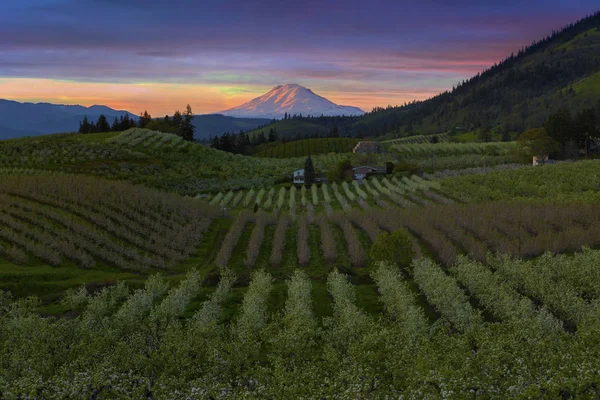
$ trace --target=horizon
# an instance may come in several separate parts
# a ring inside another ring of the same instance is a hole
[[[141,9],[137,0],[100,5],[92,1],[56,0],[31,0],[26,4],[0,4],[0,98],[22,102],[91,106],[101,105],[138,114],[146,110],[156,118],[183,109],[189,102],[195,114],[212,114],[238,106],[282,84],[297,83],[340,105],[359,107],[368,113],[373,108],[426,99],[448,90],[537,40],[596,11],[598,6],[591,1],[535,1],[524,7],[516,2],[496,1],[485,5],[463,0],[447,5],[434,0],[414,6],[383,1],[377,7],[359,2],[307,2],[287,5],[266,1],[256,7],[235,1],[200,6],[184,1],[186,14],[162,0],[146,1]],[[84,18],[95,14],[101,23]]]

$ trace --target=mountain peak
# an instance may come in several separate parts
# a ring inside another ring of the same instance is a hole
[[[276,86],[270,91],[265,94],[250,101],[238,107],[220,112],[222,115],[237,117],[282,118],[286,113],[291,115],[298,114],[316,116],[326,115],[329,116],[339,116],[344,115],[349,116],[364,115],[363,111],[356,107],[338,105],[323,97],[316,94],[311,90],[305,87],[295,83],[289,83]]]

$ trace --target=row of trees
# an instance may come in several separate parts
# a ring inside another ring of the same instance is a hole
[[[78,132],[83,134],[109,132],[124,131],[131,128],[137,127],[138,123],[127,115],[122,116],[119,118],[115,117],[111,125],[105,115],[101,114],[96,122],[90,122],[86,116],[80,124]]]
[[[79,133],[86,134],[91,133],[114,132],[124,131],[128,129],[138,127],[168,133],[172,133],[180,136],[185,140],[190,141],[194,141],[195,126],[193,124],[193,113],[190,105],[188,104],[184,113],[182,113],[178,110],[171,116],[167,115],[163,118],[153,119],[151,115],[146,111],[140,114],[138,122],[126,115],[119,118],[115,117],[112,124],[109,123],[106,116],[101,114],[96,122],[90,122],[86,116],[82,122],[80,122]]]
[[[277,142],[277,134],[273,128],[270,128],[268,136],[262,130],[259,134],[251,136],[247,133],[240,132],[239,134],[231,133],[226,133],[221,136],[216,136],[210,140],[211,146],[216,149],[237,154],[247,154],[252,153],[251,148],[268,143]]]

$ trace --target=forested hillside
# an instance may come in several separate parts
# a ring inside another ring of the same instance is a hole
[[[529,128],[543,126],[548,116],[563,106],[574,111],[593,106],[600,107],[598,100],[600,96],[600,13],[596,13],[551,35],[508,57],[502,62],[458,85],[451,91],[445,92],[429,100],[385,109],[376,109],[352,126],[354,134],[373,135],[405,136],[411,133],[425,134],[452,131],[458,128],[468,130],[489,126],[500,132],[521,132]]]

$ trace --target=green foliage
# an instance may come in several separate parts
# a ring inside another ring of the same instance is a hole
[[[518,54],[510,55],[502,62],[458,85],[449,91],[422,102],[414,102],[398,107],[379,108],[368,114],[352,127],[359,133],[375,132],[379,135],[387,134],[401,136],[417,133],[422,134],[457,131],[472,131],[482,126],[490,126],[499,134],[506,132],[522,132],[528,129],[543,126],[549,116],[561,108],[568,107],[576,111],[595,105],[598,97],[596,76],[600,67],[600,36],[597,31],[600,12],[590,16],[524,48]],[[563,47],[568,42],[568,48]]]
[[[410,235],[404,229],[389,233],[381,233],[373,243],[369,253],[372,260],[386,262],[397,266],[401,268],[405,268],[409,267],[415,255]]]
[[[304,177],[305,185],[309,185],[313,183],[315,179],[315,170],[313,162],[311,156],[308,156],[305,162],[304,167]]]
[[[462,198],[466,195],[473,201],[532,199],[556,202],[556,201],[565,202],[582,201],[589,202],[600,201],[600,176],[599,161],[592,160],[537,167],[532,167],[494,172],[482,175],[460,176],[448,178],[441,181],[442,186],[447,193],[458,198]]]
[[[259,152],[255,155],[259,157],[278,158],[306,157],[310,155],[334,153],[350,153],[359,140],[350,138],[316,138],[314,139],[307,139],[281,143],[278,142],[272,146],[270,143],[266,149]]]
[[[340,162],[329,170],[327,176],[328,182],[340,182],[345,181],[350,182],[353,178],[353,171],[351,161],[346,159]]]
[[[528,130],[522,133],[517,140],[520,156],[523,157],[523,161],[527,162],[531,160],[534,155],[541,160],[559,150],[559,143],[549,136],[544,128],[537,128]]]

